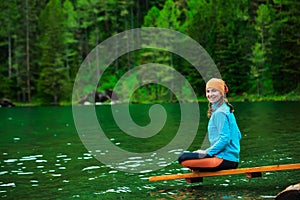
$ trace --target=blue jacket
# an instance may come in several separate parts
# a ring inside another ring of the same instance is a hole
[[[215,156],[226,160],[235,162],[239,162],[240,144],[241,134],[236,121],[234,114],[230,112],[229,106],[225,102],[221,106],[217,108],[216,104],[212,104],[212,108],[216,110],[212,114],[208,124],[208,138],[210,143],[210,147],[206,150],[207,154],[211,156]]]

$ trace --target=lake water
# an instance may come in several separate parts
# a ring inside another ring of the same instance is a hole
[[[239,175],[212,177],[205,178],[203,183],[186,184],[185,180],[180,180],[156,182],[148,182],[148,176],[189,172],[180,166],[176,160],[172,162],[160,159],[154,152],[151,159],[131,158],[133,162],[123,162],[121,170],[109,167],[98,160],[86,148],[80,138],[75,127],[71,107],[30,107],[0,108],[0,197],[8,199],[271,199],[288,186],[300,182],[300,171],[296,170],[264,173],[262,178],[247,179],[244,175]],[[245,103],[234,103],[236,117],[243,136],[241,143],[241,158],[240,167],[245,167],[296,163],[300,163],[300,102],[247,102]],[[178,104],[164,104],[168,116],[165,126],[158,135],[148,138],[136,138],[122,132],[114,122],[110,106],[97,106],[96,110],[99,122],[109,140],[115,145],[125,150],[137,153],[151,152],[168,144],[176,134],[181,118]],[[194,150],[201,146],[206,130],[207,120],[205,115],[207,108],[207,103],[200,103],[200,120],[198,132],[189,150]],[[130,113],[134,121],[141,126],[146,125],[150,122],[148,112],[151,105],[130,105]],[[152,172],[138,173],[131,173],[125,171],[147,162],[160,162],[161,168]],[[171,152],[177,156],[181,149],[175,149]],[[99,149],[100,154],[106,154]]]

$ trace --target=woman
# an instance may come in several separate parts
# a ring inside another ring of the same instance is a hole
[[[236,122],[233,112],[234,112],[233,106],[229,104],[226,98],[226,93],[228,92],[228,88],[224,81],[216,78],[212,78],[207,82],[206,87],[206,96],[209,102],[208,116],[209,120],[208,127],[208,138],[210,143],[210,147],[204,150],[197,150],[193,152],[186,152],[181,154],[178,160],[181,165],[197,171],[215,171],[229,169],[234,169],[238,167],[240,148],[240,144],[241,134]]]

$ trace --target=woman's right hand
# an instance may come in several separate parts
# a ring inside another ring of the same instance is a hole
[[[199,149],[200,150],[193,151],[193,153],[206,154],[207,154],[206,151],[207,150],[203,150]]]

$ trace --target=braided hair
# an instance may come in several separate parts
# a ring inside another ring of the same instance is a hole
[[[218,103],[217,107],[221,106],[224,102],[229,106],[231,114],[232,113],[234,112],[234,108],[233,105],[228,102],[228,100],[225,95],[224,95],[223,99]],[[214,109],[212,107],[212,103],[209,102],[208,105],[208,109],[207,116],[209,119],[214,111]]]

